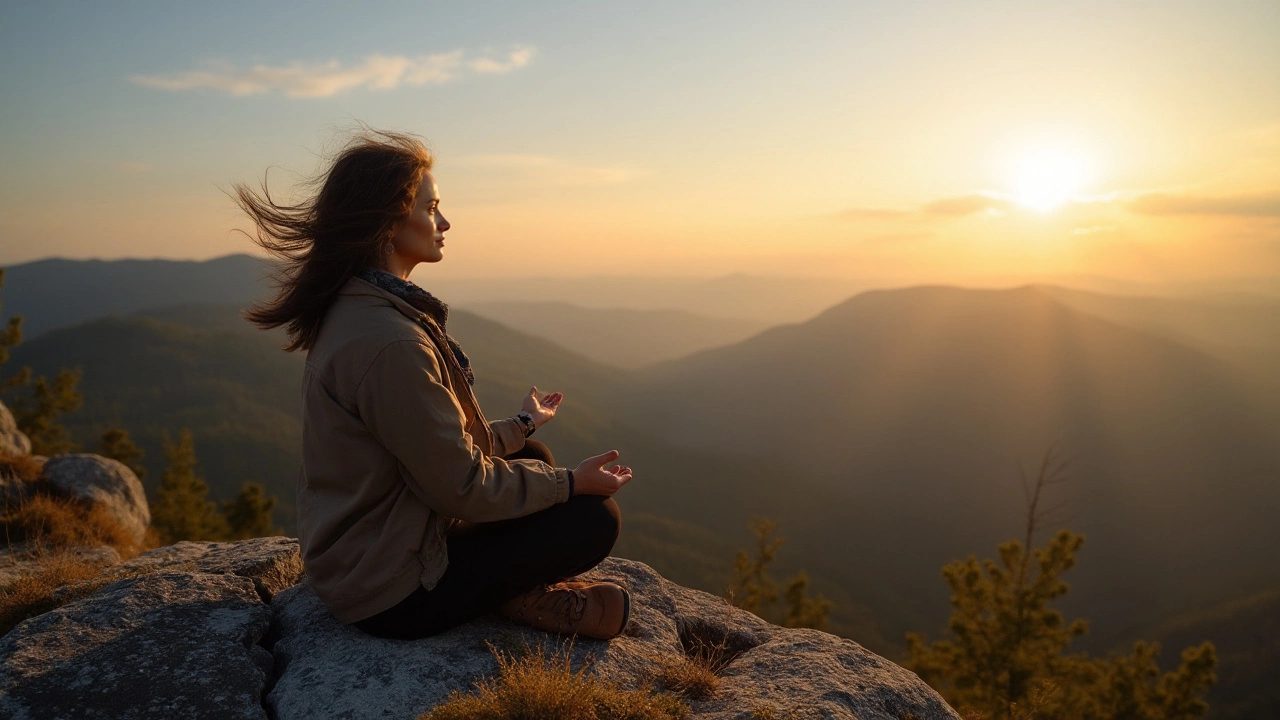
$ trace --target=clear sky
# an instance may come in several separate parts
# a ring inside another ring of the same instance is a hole
[[[437,152],[442,209],[454,226],[440,271],[452,276],[785,274],[876,278],[886,282],[953,281],[1083,274],[1147,281],[1280,276],[1280,3],[1275,0],[1049,2],[881,1],[841,2],[573,2],[509,3],[63,2],[5,3],[0,19],[0,264],[53,256],[206,258],[255,248],[233,229],[245,224],[223,191],[235,182],[257,182],[271,165],[270,186],[285,193],[297,178],[314,172],[355,122],[420,133]]]

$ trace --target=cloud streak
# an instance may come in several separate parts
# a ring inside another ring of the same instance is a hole
[[[404,86],[438,85],[472,74],[504,74],[525,66],[532,60],[535,50],[529,47],[517,47],[501,54],[470,54],[462,50],[411,57],[400,55],[371,55],[354,64],[344,64],[336,60],[320,63],[293,62],[286,65],[275,66],[262,64],[241,68],[228,64],[215,64],[205,69],[165,75],[135,75],[128,78],[135,84],[159,90],[182,91],[197,89],[213,89],[235,96],[247,96],[278,92],[292,98],[324,98],[354,89],[389,90]]]
[[[1280,193],[1267,193],[1215,196],[1182,195],[1165,193],[1147,193],[1132,200],[1125,207],[1132,212],[1147,215],[1202,215],[1248,217],[1280,217]]]

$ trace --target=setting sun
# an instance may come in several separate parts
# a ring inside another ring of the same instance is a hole
[[[1022,156],[1015,165],[1012,180],[1015,199],[1018,203],[1042,212],[1054,209],[1066,202],[1081,186],[1085,178],[1084,161],[1078,156],[1060,149],[1042,149]]]

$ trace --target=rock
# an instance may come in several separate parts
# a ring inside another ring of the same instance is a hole
[[[16,544],[4,549],[0,549],[0,588],[3,588],[24,573],[37,570],[41,562],[40,555],[27,544]],[[108,546],[73,548],[65,550],[80,560],[104,566],[115,565],[122,559],[116,549]]]
[[[642,563],[610,558],[589,577],[615,579],[630,587],[633,602],[632,621],[626,634],[609,642],[578,639],[571,649],[576,666],[592,655],[594,671],[632,688],[647,681],[662,663],[678,660],[696,642],[724,643],[730,662],[721,672],[721,688],[710,701],[690,702],[695,718],[746,719],[756,708],[771,707],[777,715],[801,718],[858,718],[862,720],[959,719],[937,694],[913,674],[849,641],[818,631],[779,628],[731,606],[717,597],[670,583]],[[274,651],[277,679],[265,702],[275,718],[282,720],[328,716],[349,718],[414,717],[444,700],[453,690],[468,690],[476,679],[492,674],[497,667],[486,641],[500,648],[542,644],[553,652],[565,639],[516,626],[494,617],[484,618],[437,636],[414,641],[381,640],[334,620],[308,586],[303,585],[282,592],[271,601],[276,614]]]
[[[18,427],[15,419],[10,410],[4,404],[0,402],[0,452],[15,455],[25,455],[30,453],[32,448],[31,441]]]
[[[164,570],[236,575],[253,581],[256,590],[265,602],[269,602],[275,594],[302,581],[303,569],[298,539],[284,537],[267,537],[234,542],[200,542],[184,541],[144,553],[110,571],[122,577],[138,573]]]
[[[75,499],[88,506],[99,504],[107,508],[138,544],[143,541],[150,521],[149,509],[142,484],[128,467],[118,461],[92,454],[66,454],[51,457],[45,462],[42,478],[51,484],[58,494]]]
[[[414,718],[498,669],[489,645],[507,651],[540,646],[555,654],[568,646],[575,668],[583,665],[627,688],[651,684],[658,667],[682,660],[699,643],[722,645],[726,656],[717,693],[710,700],[689,702],[695,718],[746,720],[756,709],[771,708],[776,717],[878,720],[959,720],[942,699],[915,675],[847,640],[814,630],[787,629],[771,625],[708,594],[671,583],[641,563],[610,558],[587,577],[621,582],[632,591],[632,619],[625,635],[608,642],[549,635],[490,616],[433,637],[413,641],[381,640],[337,621],[302,580],[297,541],[291,538],[263,538],[232,543],[180,543],[142,555],[107,571],[124,577],[87,597],[22,623],[0,641],[0,718],[318,718]]]
[[[269,627],[271,613],[248,578],[194,573],[163,573],[117,581],[90,596],[21,623],[0,641],[0,717],[35,720],[59,718],[108,718],[115,720],[191,718],[268,718],[259,700],[269,678],[264,669],[266,651],[256,644]]]

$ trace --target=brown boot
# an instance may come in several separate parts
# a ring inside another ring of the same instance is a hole
[[[630,601],[629,594],[621,587],[612,583],[562,583],[532,591],[509,601],[500,608],[500,613],[511,620],[549,632],[607,640],[620,635],[629,620]]]

